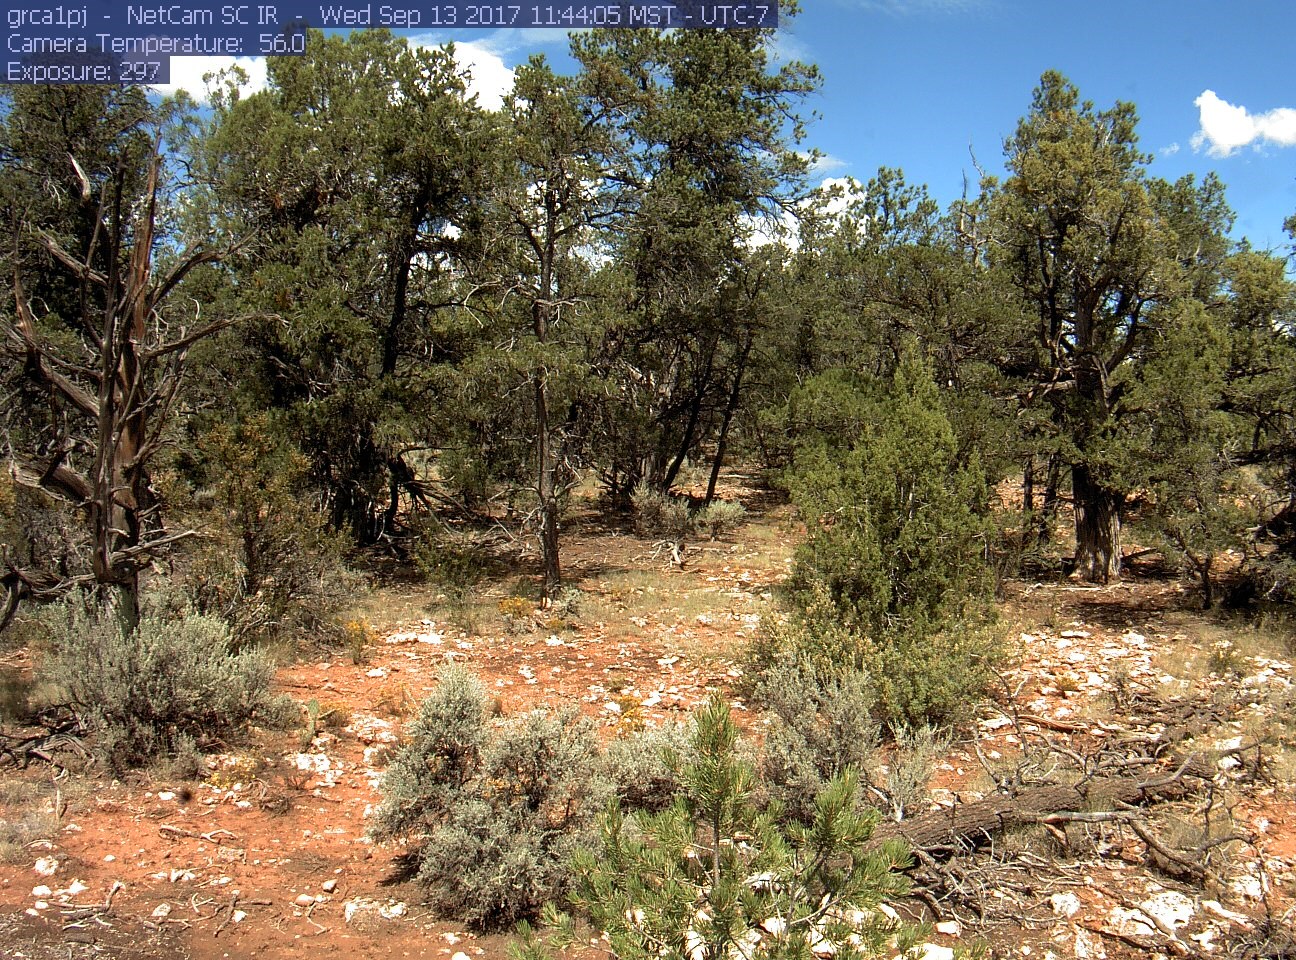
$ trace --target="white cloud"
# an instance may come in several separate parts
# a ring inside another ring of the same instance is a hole
[[[849,166],[849,162],[841,158],[828,154],[823,154],[811,161],[808,173],[812,176],[822,176]],[[802,159],[811,160],[809,152],[801,152]]]
[[[800,205],[805,213],[815,213],[831,222],[840,222],[854,204],[864,199],[866,195],[864,186],[855,178],[848,177],[826,178]],[[749,249],[757,249],[773,243],[781,243],[793,251],[799,249],[801,242],[801,221],[792,211],[782,210],[776,215],[749,219],[752,232],[747,242]]]
[[[496,110],[502,106],[504,96],[512,90],[514,82],[514,70],[507,66],[493,44],[486,41],[455,41],[454,46],[455,59],[460,68],[469,74],[468,93],[477,95],[479,105],[485,109]],[[446,41],[442,38],[431,35],[420,35],[407,38],[411,45],[417,47],[431,47],[444,45]]]
[[[1207,89],[1194,101],[1199,110],[1200,128],[1190,141],[1195,151],[1205,146],[1209,155],[1216,157],[1227,157],[1243,147],[1252,144],[1259,146],[1266,143],[1282,146],[1296,146],[1296,108],[1278,108],[1259,114],[1252,114],[1243,106],[1231,104]]]
[[[1162,157],[1169,157],[1173,156],[1179,152],[1181,148],[1179,142],[1174,142],[1167,146],[1161,148],[1157,153]]]
[[[170,82],[166,84],[151,85],[150,89],[165,96],[171,96],[182,89],[199,102],[206,102],[209,91],[203,79],[204,75],[217,72],[235,65],[243,69],[247,74],[248,82],[240,87],[245,97],[266,88],[267,82],[267,70],[265,57],[242,57],[222,56],[182,57],[170,57]]]

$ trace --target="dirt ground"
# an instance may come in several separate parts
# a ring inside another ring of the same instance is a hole
[[[715,688],[727,692],[746,727],[758,731],[761,722],[733,692],[743,650],[753,639],[802,532],[786,510],[764,510],[725,541],[692,543],[681,570],[660,547],[590,513],[569,525],[564,539],[566,574],[582,595],[574,611],[504,616],[521,573],[484,583],[471,603],[450,604],[431,586],[399,583],[377,588],[359,613],[371,626],[364,649],[311,654],[277,671],[277,686],[302,704],[315,703],[316,728],[260,735],[254,746],[212,758],[201,779],[173,779],[156,770],[119,781],[76,770],[58,781],[48,764],[0,768],[0,818],[11,841],[0,864],[0,956],[18,958],[460,957],[504,958],[509,938],[477,935],[431,914],[402,870],[401,851],[366,837],[383,770],[412,712],[450,660],[469,666],[496,695],[503,713],[570,704],[597,720],[610,738],[630,726],[685,716]],[[1284,634],[1196,612],[1175,581],[1135,574],[1123,583],[1095,589],[1066,581],[1010,584],[1001,606],[1010,651],[1001,686],[970,733],[938,759],[920,812],[977,801],[1044,740],[1083,759],[1120,730],[1137,732],[1120,707],[1146,698],[1220,705],[1190,743],[1218,766],[1216,807],[1234,839],[1206,849],[1213,882],[1195,887],[1156,869],[1143,842],[1125,830],[1085,823],[1045,826],[1010,840],[954,879],[967,888],[982,884],[980,916],[955,895],[906,905],[909,913],[943,921],[930,938],[937,947],[983,940],[1001,957],[1280,955],[1296,860],[1296,771],[1287,752],[1293,672]],[[31,668],[22,649],[3,657],[0,671],[18,674]],[[1165,813],[1190,823],[1197,800]]]

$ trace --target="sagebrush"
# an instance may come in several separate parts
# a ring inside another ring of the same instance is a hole
[[[426,886],[433,909],[481,929],[500,929],[537,914],[546,902],[564,895],[569,881],[568,860],[576,849],[591,842],[594,818],[606,794],[605,781],[597,775],[597,743],[592,724],[569,712],[558,715],[537,711],[516,717],[491,720],[485,691],[473,676],[458,668],[451,668],[424,703],[407,742],[390,767],[383,782],[384,799],[370,832],[377,838],[402,838],[414,844],[419,880]]]
[[[257,649],[234,650],[229,624],[218,618],[191,613],[172,618],[146,614],[134,629],[127,629],[109,612],[101,611],[78,595],[45,609],[42,619],[50,637],[50,648],[41,672],[60,690],[62,698],[96,736],[97,751],[113,770],[121,770],[164,756],[191,751],[194,744],[218,744],[240,737],[253,723],[280,723],[291,711],[285,700],[270,694],[272,663]]]

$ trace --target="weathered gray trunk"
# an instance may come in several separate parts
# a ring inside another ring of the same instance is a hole
[[[1076,542],[1075,569],[1079,576],[1088,582],[1105,583],[1119,578],[1121,570],[1120,535],[1120,519],[1121,497],[1094,481],[1087,466],[1075,465],[1072,471],[1072,486],[1075,514]]]

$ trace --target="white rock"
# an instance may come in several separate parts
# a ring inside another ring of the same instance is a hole
[[[233,913],[231,918],[234,923],[240,923],[247,918],[247,913],[244,911],[236,909]]]
[[[158,920],[166,919],[170,915],[172,908],[170,904],[164,902],[155,907],[151,914],[151,918]]]
[[[322,891],[326,893],[333,893],[336,889],[338,885],[338,881],[335,879],[328,879],[321,886]]]
[[[379,915],[386,919],[397,919],[405,915],[408,909],[405,903],[397,901],[381,904],[378,909]]]
[[[54,875],[57,871],[59,866],[59,862],[56,858],[50,857],[41,857],[36,860],[33,869],[36,874],[43,877],[49,877]]]
[[[450,960],[473,960],[465,953],[461,951],[453,954]]]
[[[1080,899],[1073,893],[1066,892],[1064,893],[1055,893],[1049,897],[1051,908],[1056,915],[1064,917],[1070,917],[1077,913],[1082,907]]]
[[[1147,914],[1168,928],[1175,929],[1189,922],[1196,913],[1194,902],[1182,894],[1172,891],[1166,891],[1142,902],[1140,906]]]
[[[368,678],[383,678],[387,676],[386,670],[382,668],[372,668],[365,673]]]
[[[1103,960],[1106,956],[1105,949],[1099,939],[1086,930],[1075,927],[1075,944],[1074,949],[1077,960]]]
[[[1138,936],[1143,937],[1156,935],[1157,931],[1149,918],[1143,914],[1141,910],[1131,910],[1121,907],[1112,909],[1108,917],[1108,922],[1116,932],[1128,936]]]
[[[39,911],[48,909],[49,905],[48,901],[42,900],[36,900],[33,904],[33,908]]]
[[[897,911],[890,905],[886,903],[878,903],[878,910],[891,921],[895,923],[901,923],[901,918]]]
[[[38,885],[32,889],[31,894],[34,897],[42,899],[52,896],[52,891],[50,887],[46,885]]]
[[[780,936],[786,929],[787,925],[785,920],[780,917],[771,917],[761,920],[760,927],[773,936]]]
[[[315,904],[315,898],[309,894],[304,893],[297,896],[294,901],[297,906],[305,908]]]
[[[954,937],[959,937],[962,931],[961,924],[955,920],[937,922],[935,926],[935,931],[943,935]]]
[[[916,948],[912,955],[917,960],[954,960],[954,952],[952,948],[930,943],[924,943]]]
[[[89,889],[87,885],[78,879],[74,879],[63,892],[68,896],[76,896],[84,892]]]

